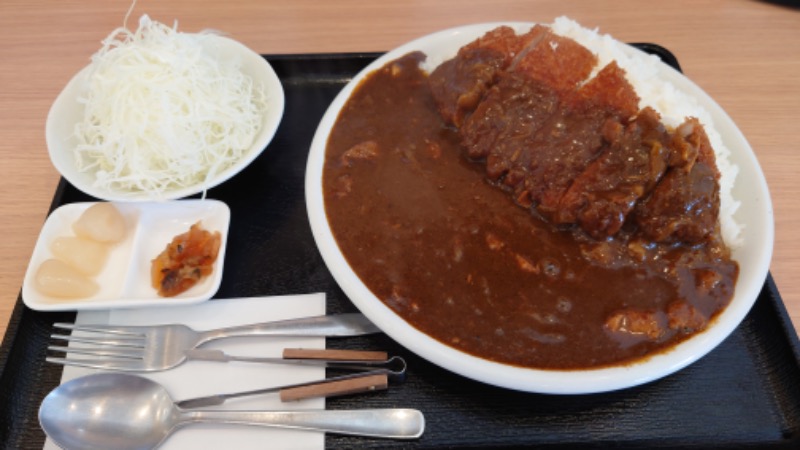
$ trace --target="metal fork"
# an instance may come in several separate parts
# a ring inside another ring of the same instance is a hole
[[[202,331],[196,331],[187,326],[178,324],[147,326],[82,325],[55,323],[53,327],[72,331],[72,335],[53,334],[51,338],[81,345],[61,346],[49,346],[47,350],[83,355],[89,358],[46,357],[46,361],[59,364],[109,370],[147,372],[164,370],[177,366],[188,359],[187,352],[213,340],[232,337],[253,336],[308,336],[333,337],[354,336],[380,332],[365,316],[356,313],[295,319]]]

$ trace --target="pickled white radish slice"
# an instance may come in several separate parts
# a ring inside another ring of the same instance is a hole
[[[86,275],[96,275],[102,270],[108,258],[109,250],[107,245],[97,241],[81,237],[69,236],[61,236],[54,239],[51,245],[51,250],[54,256]]]
[[[126,232],[125,221],[123,217],[114,205],[110,203],[98,203],[87,208],[73,225],[72,228],[76,235],[82,237],[100,242],[117,242],[123,239]]]
[[[55,259],[48,259],[41,264],[35,276],[35,286],[37,290],[44,294],[55,297],[66,298],[76,298],[89,297],[95,294],[99,291],[99,286],[92,280],[73,267],[62,261]]]

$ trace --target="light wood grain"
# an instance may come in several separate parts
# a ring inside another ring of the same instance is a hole
[[[676,0],[652,2],[627,0],[610,2],[555,0],[397,0],[393,1],[233,0],[139,0],[130,25],[144,12],[165,24],[178,20],[180,30],[194,31],[211,28],[223,31],[263,54],[374,51],[388,50],[414,38],[448,27],[480,22],[515,20],[549,22],[562,14],[628,42],[656,42],[676,53],[686,74],[713,97],[733,118],[754,148],[771,190],[776,222],[776,244],[771,269],[794,323],[800,324],[800,238],[799,176],[800,100],[800,11],[762,1],[734,0]],[[29,257],[53,196],[59,177],[48,160],[44,137],[44,122],[51,103],[72,75],[85,65],[103,37],[121,24],[130,2],[121,0],[1,0],[0,5],[0,207],[0,235],[3,243],[0,258],[0,333],[4,331],[18,295]]]
[[[335,381],[328,381],[321,383],[304,386],[283,389],[278,393],[282,402],[289,402],[320,397],[330,397],[347,395],[384,390],[388,388],[388,375],[384,374],[376,374]]]
[[[366,361],[379,362],[387,361],[389,357],[387,353],[382,351],[356,350],[328,349],[286,348],[281,356],[285,359],[319,360],[349,362],[356,361],[362,362]]]

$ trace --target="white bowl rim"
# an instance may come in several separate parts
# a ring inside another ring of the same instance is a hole
[[[640,385],[670,375],[703,357],[728,337],[744,319],[760,293],[768,272],[774,237],[773,210],[766,181],[753,151],[741,132],[724,110],[699,87],[679,72],[664,64],[660,64],[660,75],[664,76],[678,88],[694,96],[710,113],[725,143],[731,150],[731,161],[739,166],[739,175],[733,189],[734,197],[743,203],[735,215],[744,228],[745,245],[732,253],[741,267],[734,298],[708,329],[665,351],[627,365],[581,370],[547,370],[518,367],[494,362],[461,352],[421,332],[400,318],[368,289],[357,277],[340,251],[326,220],[321,180],[327,138],[340,110],[357,84],[368,74],[388,62],[409,52],[446,46],[454,54],[457,48],[489,30],[501,25],[508,25],[518,30],[530,28],[535,23],[521,22],[491,22],[452,28],[430,34],[406,43],[376,59],[351,80],[334,100],[320,122],[311,145],[306,174],[306,202],[313,235],[324,260],[336,281],[357,308],[392,338],[418,355],[439,366],[469,378],[496,386],[522,391],[549,394],[586,394],[612,391]],[[627,52],[641,52],[635,48],[622,44]]]
[[[182,198],[197,194],[219,185],[237,174],[262,154],[274,137],[283,116],[285,105],[285,95],[281,82],[274,70],[266,59],[243,44],[229,37],[208,33],[203,33],[201,43],[217,52],[236,55],[240,59],[243,69],[253,77],[254,81],[263,85],[268,96],[268,108],[263,120],[262,128],[257,134],[251,147],[244,157],[206,183],[167,191],[156,197],[144,192],[126,192],[112,191],[92,186],[93,174],[78,171],[70,148],[72,128],[82,108],[76,100],[81,85],[93,67],[89,64],[72,77],[56,98],[48,113],[45,128],[46,142],[51,162],[61,175],[70,183],[84,193],[101,200],[112,201],[162,201]]]

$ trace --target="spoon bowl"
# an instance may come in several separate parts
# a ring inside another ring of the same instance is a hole
[[[156,448],[171,432],[180,414],[169,394],[158,384],[146,378],[113,374],[102,374],[78,378],[62,385],[54,390],[44,399],[39,412],[39,421],[46,434],[63,448],[74,449],[114,448],[119,450]]]
[[[285,411],[246,411],[186,410],[179,408],[164,387],[146,378],[122,373],[99,373],[74,379],[58,387],[45,397],[39,411],[39,421],[46,434],[64,450],[93,449],[142,450],[155,449],[179,427],[200,422],[212,422],[243,425],[266,426],[312,430],[341,434],[400,439],[418,438],[424,432],[424,418],[419,411],[410,409],[385,409],[342,411],[333,410]]]

